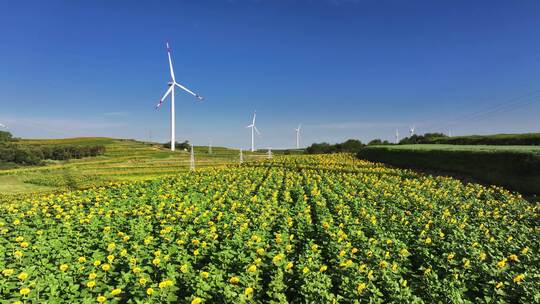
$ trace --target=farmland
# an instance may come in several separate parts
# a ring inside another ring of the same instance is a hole
[[[398,145],[370,146],[358,151],[358,157],[371,161],[380,162],[400,167],[426,170],[433,170],[447,174],[457,174],[489,184],[493,184],[531,195],[540,195],[540,146],[504,146],[482,145],[454,145],[432,144],[417,144],[415,145]]]
[[[0,296],[12,302],[122,303],[126,302],[249,303],[330,303],[334,302],[455,303],[538,302],[540,270],[540,235],[538,206],[500,188],[463,183],[451,178],[433,177],[357,159],[350,155],[280,156],[271,160],[177,174],[173,177],[117,184],[89,189],[11,200],[0,205]]]
[[[39,140],[23,140],[17,144],[26,145],[104,145],[106,149],[105,154],[100,156],[64,161],[48,161],[47,165],[41,166],[22,167],[8,170],[0,170],[0,194],[13,194],[56,191],[80,189],[111,182],[141,180],[170,175],[189,170],[189,153],[185,151],[171,152],[154,143],[147,143],[136,141],[105,138],[71,138],[69,139]],[[201,169],[209,167],[221,166],[238,162],[238,150],[214,147],[212,155],[208,153],[207,147],[195,147],[196,161],[196,168]],[[245,152],[246,158],[260,158],[265,153],[255,153]]]

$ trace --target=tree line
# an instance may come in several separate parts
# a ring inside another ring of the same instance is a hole
[[[105,152],[105,146],[101,145],[25,145],[17,143],[16,139],[12,137],[11,133],[3,131],[0,131],[0,162],[6,162],[24,165],[38,165],[42,164],[44,160],[48,159],[53,160],[66,160],[70,159],[101,155]]]

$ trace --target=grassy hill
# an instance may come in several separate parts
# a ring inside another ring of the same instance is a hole
[[[429,139],[429,142],[435,144],[442,144],[465,145],[540,145],[540,133],[524,133],[522,134],[505,134],[483,135],[456,136],[452,137],[440,137]]]
[[[476,179],[483,182],[503,186],[527,194],[540,194],[540,146],[505,146],[483,145],[450,145],[428,144],[418,144],[416,145],[403,145],[369,146],[358,152],[358,157],[372,161],[381,162],[401,167],[434,170],[450,173],[455,173]]]
[[[189,170],[190,155],[188,151],[172,151],[162,148],[160,144],[139,142],[140,141],[105,138],[69,138],[71,139],[22,140],[17,143],[25,145],[58,145],[62,144],[83,145],[104,145],[106,149],[105,155],[65,161],[48,161],[45,166],[22,167],[11,169],[0,170],[0,194],[52,191],[70,189],[79,189],[107,183],[113,181],[128,181],[141,180],[170,175]],[[207,147],[194,147],[196,166],[197,170],[212,167],[221,166],[238,162],[238,150],[217,147],[213,147],[213,153],[209,155]],[[264,157],[264,152],[258,152],[254,153],[244,152],[244,160],[251,160]]]

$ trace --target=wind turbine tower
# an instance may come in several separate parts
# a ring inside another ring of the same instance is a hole
[[[396,127],[395,138],[395,144],[399,144],[399,131]]]
[[[239,163],[242,164],[244,160],[243,159],[243,153],[242,148],[240,148],[239,157]]]
[[[210,137],[209,142],[209,149],[208,153],[211,154],[212,154],[212,140]]]
[[[409,132],[410,130],[410,136],[413,136],[415,133],[415,127],[413,124],[412,128],[411,126]]]
[[[300,139],[301,123],[300,125],[299,123],[298,128],[295,128],[296,134],[296,149],[299,149],[300,147]]]
[[[273,157],[272,150],[271,152],[271,147],[269,147],[268,150],[267,157],[268,159],[272,159]]]
[[[171,97],[171,119],[170,117],[171,125],[171,151],[175,151],[175,90],[175,86],[181,89],[195,97],[200,101],[202,101],[203,97],[196,93],[195,93],[184,86],[176,82],[173,67],[171,56],[171,48],[169,47],[169,43],[166,43],[167,51],[170,70],[171,81],[167,83],[169,87],[165,93],[156,106],[156,110],[161,106],[165,98],[170,95]]]
[[[254,138],[254,132],[256,132],[259,136],[260,134],[260,133],[255,124],[256,120],[256,111],[254,111],[252,122],[253,123],[245,127],[247,128],[251,128],[251,151],[253,152],[255,151]]]

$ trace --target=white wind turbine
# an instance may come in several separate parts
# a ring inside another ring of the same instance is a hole
[[[414,126],[410,127],[409,132],[410,130],[410,136],[413,136],[415,131],[415,126],[413,125]]]
[[[251,151],[253,152],[255,151],[254,140],[254,132],[256,132],[259,136],[260,134],[260,133],[258,129],[257,129],[255,124],[256,118],[256,111],[254,111],[253,119],[251,124],[245,127],[247,128],[251,128]]]
[[[1,123],[0,124],[0,128],[3,128],[7,129],[9,128],[5,125]]]
[[[203,101],[203,97],[193,92],[187,88],[180,84],[176,82],[174,73],[173,68],[171,56],[171,48],[169,47],[169,43],[166,43],[170,70],[171,81],[168,82],[169,88],[165,93],[156,106],[156,110],[161,106],[164,100],[167,96],[171,95],[171,151],[175,151],[175,91],[175,87],[177,87],[196,97],[199,101]]]
[[[395,138],[395,144],[398,144],[399,142],[399,131],[396,127]]]
[[[296,134],[296,149],[299,149],[300,147],[300,139],[301,123],[300,125],[299,123],[298,128],[295,128]]]

